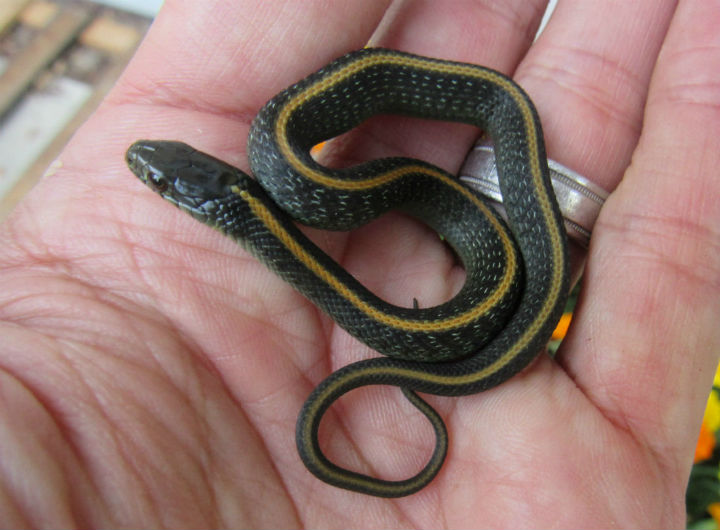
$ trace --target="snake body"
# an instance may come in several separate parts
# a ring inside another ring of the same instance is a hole
[[[135,174],[173,204],[237,240],[260,260],[333,317],[344,328],[385,356],[357,362],[335,371],[315,388],[303,407],[297,421],[296,442],[302,460],[311,472],[332,485],[376,496],[399,497],[418,491],[435,477],[446,455],[448,440],[443,420],[416,392],[453,396],[473,394],[500,384],[524,368],[544,348],[562,312],[569,288],[566,234],[550,182],[540,123],[531,101],[518,85],[498,72],[475,65],[432,59],[380,48],[370,48],[348,54],[278,94],[262,108],[252,125],[248,141],[249,163],[257,181],[228,164],[178,142],[140,140],[128,149],[127,162]],[[407,308],[391,305],[371,293],[301,233],[292,220],[324,229],[350,230],[394,208],[400,208],[428,223],[454,248],[466,268],[467,278],[462,290],[449,302],[430,308]],[[322,167],[309,153],[313,145],[347,131],[375,114],[399,114],[472,124],[484,129],[495,141],[498,175],[511,230],[481,199],[442,169],[418,160],[398,157],[375,160],[345,170]],[[420,473],[403,481],[382,480],[343,468],[326,459],[317,440],[320,419],[333,402],[350,390],[367,385],[396,385],[430,421],[436,433],[436,450]]]

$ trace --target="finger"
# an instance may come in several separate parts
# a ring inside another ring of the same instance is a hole
[[[716,177],[720,159],[720,67],[720,2],[713,0],[679,2],[654,72],[646,108],[642,135],[623,182],[605,206],[600,217],[586,275],[586,285],[578,323],[568,336],[568,351],[583,352],[577,359],[567,355],[566,364],[583,390],[614,421],[636,435],[647,446],[655,449],[673,469],[688,470],[702,409],[720,350],[720,282],[720,188]]]
[[[614,189],[628,165],[642,126],[642,112],[653,67],[674,10],[675,0],[656,2],[614,2],[611,7],[605,0],[591,0],[580,3],[560,0],[544,30],[518,69],[516,79],[529,93],[538,109],[541,118],[548,156],[574,170],[609,191]],[[570,247],[573,277],[577,277],[586,253],[572,241]],[[562,358],[564,350],[560,350],[558,358]]]
[[[393,5],[372,40],[372,44],[453,60],[478,63],[506,72],[511,72],[531,45],[545,9],[546,2],[536,1],[530,2],[510,1],[499,5],[477,2],[398,0]]]
[[[203,104],[218,111],[237,114],[246,110],[253,116],[256,110],[278,91],[341,54],[363,46],[371,36],[387,7],[389,0],[366,2],[341,1],[337,2],[279,1],[246,0],[238,2],[214,0],[209,2],[167,2],[128,72],[134,81],[134,88],[191,103],[195,108]]]
[[[674,8],[674,0],[655,2],[615,2],[611,5],[601,0],[593,0],[580,3],[561,0],[542,34],[518,69],[516,79],[531,95],[541,117],[548,156],[574,170],[609,191],[614,189],[628,164],[642,125],[642,112],[652,68]],[[573,279],[578,276],[585,254],[584,250],[571,241],[570,247]]]
[[[543,33],[517,72],[517,80],[528,90],[540,112],[549,156],[577,171],[609,191],[615,188],[628,164],[641,129],[643,108],[650,76],[674,9],[675,1],[643,2],[612,2],[593,0],[580,3],[561,0]]]

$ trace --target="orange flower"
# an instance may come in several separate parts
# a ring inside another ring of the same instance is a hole
[[[707,427],[704,421],[701,426],[700,435],[696,447],[694,459],[695,463],[711,458],[716,442],[715,434]],[[718,511],[720,514],[720,504],[718,507]]]
[[[564,313],[562,316],[555,329],[552,336],[552,340],[560,340],[564,338],[566,334],[570,324],[572,317],[572,313]]]
[[[713,503],[708,506],[707,510],[718,525],[720,525],[720,503]]]
[[[312,155],[315,156],[319,154],[325,144],[325,142],[322,142],[312,147],[311,152]]]

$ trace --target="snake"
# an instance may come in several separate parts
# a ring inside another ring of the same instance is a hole
[[[251,124],[247,144],[251,175],[219,159],[176,140],[138,140],[127,149],[126,162],[133,173],[170,203],[230,237],[334,319],[342,327],[383,356],[356,361],[334,371],[314,388],[300,411],[296,425],[296,444],[301,460],[312,474],[332,486],[379,497],[398,498],[418,492],[437,476],[449,447],[448,431],[439,413],[419,394],[460,396],[478,393],[501,384],[528,366],[546,346],[565,305],[570,280],[566,233],[550,180],[540,119],[531,99],[515,81],[500,72],[478,65],[420,56],[383,48],[365,48],[344,55],[277,94],[261,108]],[[297,224],[344,232],[361,226],[391,210],[403,211],[433,228],[458,257],[466,271],[465,284],[447,303],[421,308],[416,296],[408,307],[390,304],[370,291],[307,237]],[[370,117],[383,114],[465,123],[481,128],[494,142],[500,186],[507,222],[480,196],[447,171],[424,161],[400,156],[377,159],[342,168],[323,166],[311,148],[353,129]],[[435,433],[435,448],[425,466],[411,478],[390,481],[340,466],[324,455],[317,435],[323,415],[338,398],[354,389],[371,385],[397,386],[407,399],[428,419]]]

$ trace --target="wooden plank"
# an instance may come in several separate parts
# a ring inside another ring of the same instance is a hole
[[[37,77],[54,59],[58,57],[82,30],[92,17],[90,11],[71,9],[65,9],[60,12],[57,17],[42,30],[25,49],[12,59],[11,63],[0,78],[0,116],[4,116],[30,86]]]
[[[20,15],[19,20],[21,23],[37,29],[41,29],[47,27],[56,16],[61,7],[57,4],[42,0],[36,0],[26,8]]]
[[[0,34],[4,34],[7,30],[15,21],[23,10],[30,2],[30,0],[0,0]]]
[[[129,24],[119,22],[107,15],[98,18],[91,23],[81,34],[78,41],[86,46],[92,47],[112,55],[123,55],[136,48],[143,35],[140,29]]]
[[[144,17],[151,18],[155,17],[163,2],[163,0],[95,0],[95,1],[113,8],[127,12],[131,12]]]
[[[134,48],[129,50],[122,56],[116,57],[113,63],[104,74],[101,80],[94,85],[94,92],[75,116],[55,138],[45,151],[25,173],[23,177],[8,191],[4,197],[0,197],[0,222],[5,218],[22,198],[37,182],[45,172],[53,170],[52,164],[75,132],[90,116],[95,110],[115,83],[124,69],[127,63],[134,53]]]
[[[44,90],[31,92],[9,113],[0,130],[0,197],[4,195],[15,186],[29,168],[63,130],[91,96],[93,89],[90,85],[65,77],[58,77],[50,81]]]

